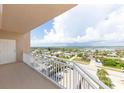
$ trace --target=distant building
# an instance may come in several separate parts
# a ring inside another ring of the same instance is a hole
[[[118,56],[116,54],[116,52],[112,52],[111,54],[106,54],[109,56],[114,57]]]

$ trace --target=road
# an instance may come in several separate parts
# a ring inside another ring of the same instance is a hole
[[[110,70],[105,70],[108,72],[109,76],[107,76],[111,79],[114,86],[113,88],[116,89],[124,89],[124,73],[120,72],[118,72]],[[98,78],[96,74],[98,67],[94,66],[87,65],[79,64],[79,63],[77,64],[84,68],[88,70],[86,71],[90,71],[88,72],[90,73],[94,76]],[[123,81],[123,82],[122,83],[122,81]]]

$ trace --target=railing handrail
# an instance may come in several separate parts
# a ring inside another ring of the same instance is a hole
[[[61,60],[65,60],[69,62],[73,63],[73,65],[75,65],[82,71],[92,80],[99,85],[101,85],[99,86],[105,89],[109,89],[110,88],[101,81],[96,78],[90,73],[86,70],[82,68],[81,69],[81,65],[80,67],[76,62],[72,61],[69,61],[65,59],[55,57],[46,55],[45,56],[52,58],[53,58]]]
[[[82,68],[80,67],[82,66],[77,65],[79,64],[73,63],[75,65],[82,71],[91,79],[96,83],[99,85],[101,86],[99,87],[102,87],[104,89],[111,89],[107,86],[101,81],[96,78],[90,73],[86,70]]]
[[[91,82],[91,85],[94,88],[100,87],[104,89],[111,89],[107,86],[103,82],[93,76],[92,74],[87,71],[88,71],[81,67],[81,66],[78,65],[77,63],[74,62],[74,61],[65,60],[61,58],[53,57],[53,56],[44,55],[44,57],[49,57],[49,58],[53,58],[55,60],[56,59],[56,60],[63,60],[66,61],[65,63],[60,61],[60,62],[59,61],[55,61],[61,63],[61,64],[66,64],[66,62],[71,62],[73,64],[73,67],[75,67],[77,71],[78,70],[78,72],[80,72],[80,74],[84,76],[84,74],[87,76],[85,77],[87,80],[91,79],[95,83],[99,86],[95,87],[95,85]],[[32,55],[30,53],[24,53],[29,55],[30,54],[30,56]],[[73,68],[73,69],[75,69]],[[79,70],[81,70],[79,71]],[[33,57],[33,56],[32,56]],[[87,78],[88,77],[88,78]],[[93,86],[94,85],[94,86]]]

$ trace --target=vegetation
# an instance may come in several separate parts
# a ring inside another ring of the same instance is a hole
[[[49,48],[32,48],[32,54],[36,56],[40,56],[44,55],[55,56],[59,58],[66,59],[71,59],[77,62],[79,62],[83,64],[84,63],[89,63],[91,58],[89,57],[92,56],[96,59],[100,59],[101,63],[102,61],[103,66],[109,67],[113,68],[124,69],[124,61],[120,58],[123,58],[124,56],[124,49],[117,49],[119,50],[115,49],[113,50],[95,49],[96,50],[92,49],[94,50],[90,49],[76,48],[71,47],[67,48],[63,47],[59,48],[53,48],[47,47]]]
[[[42,56],[44,56],[45,55],[59,58],[60,59],[56,59],[56,61],[62,62],[66,64],[67,63],[71,61],[74,61],[78,63],[85,64],[89,64],[92,59],[92,58],[96,60],[96,62],[102,62],[102,65],[104,65],[99,67],[103,69],[99,69],[97,71],[97,75],[99,79],[100,80],[104,83],[111,88],[113,88],[112,82],[110,78],[109,79],[108,74],[104,69],[107,69],[115,71],[120,71],[118,72],[122,71],[122,68],[124,71],[124,46],[122,49],[116,48],[115,49],[110,47],[110,48],[105,49],[101,48],[100,49],[98,48],[77,48],[73,47],[69,48],[64,47],[60,48],[59,46],[59,48],[53,47],[55,48],[49,47],[51,48],[46,47],[48,48],[31,48],[32,55],[37,56],[35,57],[40,57],[42,60]],[[51,69],[49,70],[53,69],[53,72],[49,73],[51,74],[56,73],[55,71],[61,67],[59,67],[60,65],[55,67],[54,65],[57,65],[53,62],[54,63],[50,62],[52,63],[48,64],[49,66],[48,70]],[[66,69],[67,68],[69,67],[67,66],[61,65],[62,70]],[[45,60],[47,61],[48,60],[49,62],[49,59]],[[50,61],[54,61],[53,59]],[[119,69],[114,69],[117,68]]]
[[[90,63],[90,59],[86,56],[84,55],[81,57],[75,57],[74,60],[75,61],[82,64],[89,64]]]
[[[78,57],[82,57],[83,55],[83,53],[80,53],[76,56]]]
[[[124,51],[122,51],[116,50],[117,54],[116,52],[117,56],[122,57],[124,56]]]
[[[75,58],[77,61],[84,61],[89,62],[91,60],[88,58],[89,56],[82,54],[84,53],[80,53],[76,55],[78,56]]]
[[[107,78],[108,73],[103,69],[98,69],[97,71],[97,75],[100,80],[109,87],[112,88],[113,86],[111,79],[108,77]]]
[[[117,59],[104,58],[100,58],[101,62],[102,62],[103,66],[108,66],[121,69],[124,68],[124,61]]]

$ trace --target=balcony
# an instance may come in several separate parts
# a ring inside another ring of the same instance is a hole
[[[33,89],[31,88],[36,89],[97,89],[101,88],[105,89],[109,89],[109,87],[108,87],[96,78],[94,77],[88,72],[84,69],[79,66],[74,62],[71,62],[60,59],[54,57],[46,56],[37,57],[30,54],[24,53],[23,56],[23,61],[25,62],[19,62],[8,64],[0,65],[0,88],[3,89]]]

